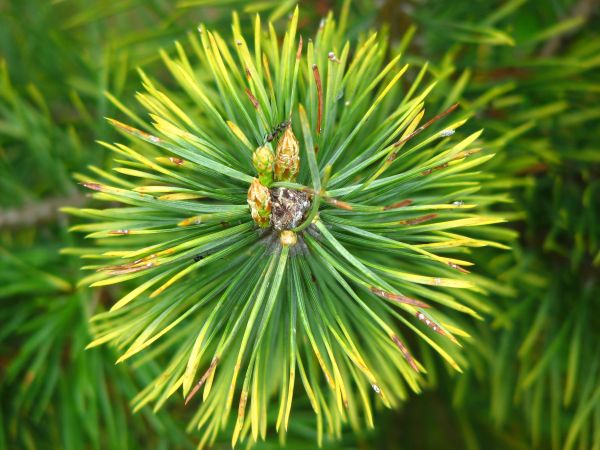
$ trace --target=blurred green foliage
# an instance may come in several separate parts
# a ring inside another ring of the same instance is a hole
[[[600,130],[594,124],[599,117],[600,83],[600,37],[596,31],[600,23],[597,2],[538,2],[508,1],[499,9],[480,5],[478,9],[433,7],[427,13],[416,11],[415,18],[422,28],[432,30],[422,42],[420,54],[446,56],[439,72],[469,79],[462,104],[474,109],[490,143],[503,149],[495,160],[496,178],[491,184],[492,189],[510,188],[513,203],[506,207],[515,213],[515,227],[521,234],[512,254],[481,261],[516,294],[503,301],[502,311],[490,323],[496,331],[485,341],[491,353],[482,355],[486,369],[478,377],[481,388],[489,387],[488,407],[492,421],[497,427],[521,429],[519,435],[528,435],[523,444],[543,448],[598,448],[600,444],[600,355],[597,348],[599,295],[600,209]],[[449,51],[440,37],[448,29],[450,38],[467,43],[454,45]],[[500,38],[485,44],[474,42],[472,33]],[[479,23],[469,29],[463,24],[474,22],[476,13]]]
[[[378,21],[387,25],[394,44],[406,50],[407,60],[436,76],[445,94],[439,104],[459,100],[464,113],[473,115],[472,126],[485,129],[485,139],[499,154],[493,161],[495,177],[488,181],[485,192],[511,196],[497,207],[514,220],[512,227],[520,236],[508,254],[484,253],[479,259],[480,271],[496,277],[502,287],[493,289],[486,323],[472,324],[477,336],[464,350],[472,368],[460,377],[453,376],[441,365],[432,380],[429,392],[409,400],[397,413],[378,412],[377,428],[359,439],[349,436],[331,448],[435,449],[440,448],[600,448],[600,357],[599,353],[600,193],[600,22],[598,2],[593,0],[438,1],[352,2],[352,29],[357,35]],[[155,416],[150,410],[131,415],[129,402],[144,381],[155,375],[151,367],[133,372],[126,366],[114,366],[115,355],[108,349],[82,350],[90,338],[87,320],[97,307],[119,296],[110,290],[92,292],[77,286],[79,262],[71,255],[58,256],[58,249],[78,243],[67,232],[68,220],[55,211],[59,205],[82,205],[86,201],[73,181],[72,173],[88,171],[87,165],[108,165],[107,155],[94,139],[110,140],[116,136],[103,118],[120,114],[107,92],[131,108],[139,82],[135,69],[140,65],[160,79],[163,69],[156,62],[161,46],[171,53],[173,40],[182,39],[202,21],[228,30],[231,8],[266,11],[276,18],[285,16],[294,3],[229,1],[217,8],[208,1],[122,1],[78,0],[21,2],[16,0],[0,2],[0,335],[0,448],[194,448],[196,437],[183,435],[186,411],[174,407]],[[302,2],[303,26],[312,31],[329,8],[340,8],[339,1]],[[314,448],[314,436],[302,416],[293,422],[288,448]],[[275,440],[264,448],[277,448]]]

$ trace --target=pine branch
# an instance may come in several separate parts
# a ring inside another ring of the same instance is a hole
[[[96,248],[75,251],[92,263],[83,268],[93,272],[80,283],[101,287],[130,281],[133,288],[93,321],[95,338],[89,347],[112,343],[123,350],[118,362],[149,359],[170,361],[134,401],[137,408],[152,402],[158,408],[179,389],[189,408],[198,408],[190,426],[204,430],[200,446],[212,443],[236,407],[237,411],[231,442],[265,439],[270,409],[279,411],[276,427],[285,435],[299,381],[319,421],[331,416],[325,427],[318,427],[317,440],[336,435],[337,422],[361,429],[356,417],[369,414],[374,403],[397,408],[409,390],[419,393],[427,372],[415,342],[429,347],[457,371],[462,371],[460,340],[469,334],[462,328],[462,314],[480,318],[471,297],[483,291],[469,276],[471,263],[462,257],[469,248],[491,246],[498,233],[492,226],[505,220],[493,214],[481,215],[478,203],[493,204],[496,199],[473,195],[483,179],[480,171],[494,155],[481,150],[481,131],[463,134],[458,131],[467,121],[451,116],[457,104],[426,115],[424,107],[436,81],[422,76],[406,91],[400,81],[408,70],[397,54],[386,60],[385,39],[372,32],[351,47],[331,13],[305,47],[297,35],[298,9],[289,19],[283,40],[273,31],[263,34],[260,17],[256,18],[253,47],[249,45],[236,18],[231,39],[202,27],[190,39],[192,48],[203,51],[198,61],[189,60],[181,46],[177,57],[162,56],[176,83],[171,89],[143,74],[145,91],[137,96],[153,120],[148,126],[122,107],[139,128],[111,119],[111,123],[127,138],[128,144],[102,144],[117,155],[116,175],[95,169],[95,178],[78,177],[96,200],[123,203],[121,208],[68,210],[89,221],[71,228],[101,244]],[[474,230],[486,231],[489,239],[478,239]]]
[[[8,228],[19,229],[56,221],[60,213],[59,209],[62,207],[80,207],[84,205],[86,201],[85,195],[80,194],[76,194],[68,197],[58,197],[46,198],[37,202],[27,204],[17,209],[0,210],[0,228]]]

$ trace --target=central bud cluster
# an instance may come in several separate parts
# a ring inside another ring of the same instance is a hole
[[[274,188],[270,190],[271,198],[271,225],[276,231],[289,230],[295,228],[301,224],[304,220],[307,212],[311,205],[309,195],[305,192],[284,188]]]
[[[281,234],[281,243],[288,246],[290,242],[295,242],[295,237],[292,230],[302,224],[311,205],[310,195],[303,191],[282,187],[270,188],[273,181],[278,182],[295,182],[300,169],[299,143],[292,130],[290,122],[285,122],[285,128],[278,127],[283,133],[273,153],[270,142],[258,147],[253,154],[253,164],[257,172],[258,177],[254,179],[249,189],[247,199],[253,219],[260,228],[271,228]]]

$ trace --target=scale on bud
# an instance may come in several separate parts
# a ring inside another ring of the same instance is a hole
[[[275,158],[275,179],[278,181],[283,181],[294,182],[296,179],[300,168],[299,145],[298,139],[295,136],[290,125],[286,129],[277,146]]]
[[[257,148],[253,154],[252,161],[253,159],[253,164],[258,174],[258,178],[261,184],[265,186],[270,186],[273,180],[273,173],[275,157],[269,145],[264,145]]]
[[[271,197],[269,189],[265,186],[256,178],[254,178],[248,191],[247,198],[247,202],[250,208],[253,220],[262,228],[266,228],[270,225],[271,207]]]

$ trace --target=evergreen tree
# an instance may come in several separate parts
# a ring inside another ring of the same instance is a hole
[[[105,2],[92,0],[71,2],[10,2],[0,7],[0,281],[0,448],[192,448],[207,440],[220,449],[242,438],[259,448],[314,448],[318,441],[328,448],[600,448],[600,376],[597,327],[599,246],[598,143],[598,5],[592,0],[474,2],[302,1],[300,16],[293,15],[295,2],[210,1],[206,0]],[[93,195],[84,195],[76,180],[92,188]],[[80,257],[93,275],[80,274]],[[231,9],[238,10],[231,31]]]

